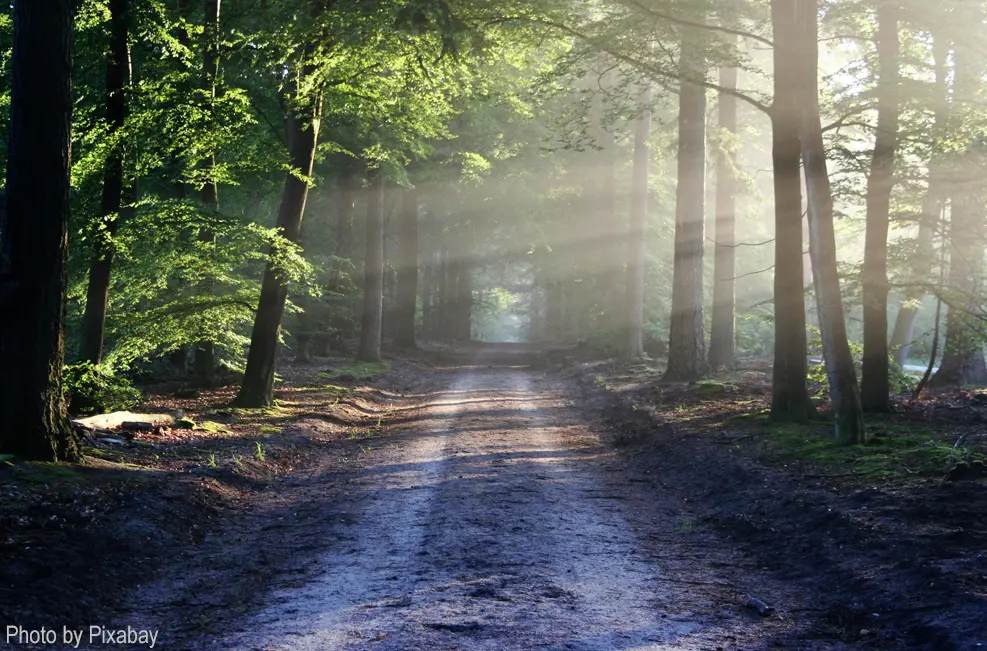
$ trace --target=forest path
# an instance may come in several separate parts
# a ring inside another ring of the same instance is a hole
[[[261,515],[250,528],[264,535],[228,534],[242,546],[259,547],[259,564],[278,566],[260,608],[244,608],[207,636],[185,637],[189,649],[257,650],[406,649],[542,649],[607,650],[759,648],[768,634],[788,628],[784,618],[755,619],[743,609],[744,580],[765,590],[754,569],[726,544],[710,545],[709,535],[694,533],[692,521],[679,502],[657,493],[649,480],[636,477],[602,441],[585,408],[572,402],[573,388],[563,380],[518,367],[470,367],[451,372],[448,387],[406,416],[412,428],[361,454],[359,468],[314,476],[292,506]],[[212,563],[251,564],[235,552],[214,555]],[[236,604],[202,603],[202,598],[184,600],[186,608],[207,605],[213,613]]]

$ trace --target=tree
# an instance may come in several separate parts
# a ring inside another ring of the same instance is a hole
[[[679,136],[675,218],[675,239],[668,365],[665,380],[693,381],[703,376],[707,371],[705,350],[703,304],[704,211],[706,166],[705,93],[705,51],[702,37],[691,30],[684,30],[681,42],[681,80],[678,123]]]
[[[915,318],[922,300],[926,294],[925,281],[931,273],[935,257],[934,238],[945,203],[943,183],[943,156],[936,147],[929,156],[927,188],[922,201],[918,232],[914,242],[915,252],[912,256],[908,274],[910,286],[906,288],[896,318],[890,345],[890,352],[896,364],[902,366],[906,363],[912,342]],[[932,48],[935,72],[935,77],[932,102],[934,143],[938,144],[944,140],[948,126],[948,62],[949,48],[946,40],[939,35],[933,34]]]
[[[639,100],[639,112],[634,133],[633,173],[631,191],[631,208],[627,241],[627,268],[625,298],[626,302],[627,326],[624,354],[631,359],[643,357],[644,292],[646,244],[649,190],[648,186],[651,161],[650,139],[652,114],[652,86],[649,80],[645,85]],[[560,319],[561,300],[556,287],[552,287],[549,304],[549,319],[553,330],[559,326],[554,323]]]
[[[983,145],[973,141],[961,151],[950,156],[947,167],[949,173],[950,215],[948,236],[949,266],[948,270],[949,304],[946,321],[946,334],[942,360],[929,386],[937,387],[987,383],[987,368],[984,357],[982,336],[978,331],[976,323],[981,311],[979,306],[984,270],[984,222],[982,169],[984,157]],[[954,52],[953,123],[955,129],[961,120],[967,117],[982,95],[982,63],[976,50],[967,44],[957,42]]]
[[[809,398],[806,379],[807,371],[806,325],[803,280],[802,225],[799,123],[799,98],[798,87],[802,73],[798,64],[799,38],[794,4],[786,0],[773,0],[771,5],[774,48],[773,100],[769,115],[771,120],[774,201],[775,205],[774,352],[771,417],[774,421],[803,421],[815,413]]]
[[[879,77],[877,89],[878,116],[872,162],[866,190],[866,230],[862,280],[863,306],[863,352],[861,386],[861,402],[865,412],[886,412],[891,411],[889,370],[887,305],[889,288],[887,274],[887,244],[891,195],[894,184],[895,159],[898,136],[899,91],[898,64],[899,54],[898,17],[900,9],[895,1],[884,0],[876,9],[878,25],[877,46],[879,62]]]
[[[418,191],[414,189],[403,190],[401,207],[398,216],[397,305],[394,311],[395,327],[394,345],[408,348],[417,348],[415,332],[418,286],[418,259],[419,255],[418,238]]]
[[[735,277],[736,182],[735,173],[737,161],[734,141],[737,130],[737,98],[730,93],[721,91],[719,96],[718,117],[721,142],[716,161],[716,205],[713,298],[710,341],[709,364],[712,369],[731,368],[734,363]],[[737,89],[738,70],[733,66],[722,66],[719,72],[719,84],[728,91]]]
[[[130,83],[130,54],[128,40],[129,0],[111,0],[109,4],[110,20],[109,46],[106,61],[106,119],[111,150],[105,161],[100,206],[101,220],[94,234],[94,248],[91,262],[83,323],[80,358],[98,365],[102,359],[111,270],[114,252],[113,238],[119,225],[123,190],[125,144],[121,135],[127,115],[127,101],[126,90]]]
[[[799,0],[797,5],[801,51],[797,59],[801,66],[801,108],[800,137],[806,185],[811,257],[818,315],[831,402],[836,419],[836,435],[841,444],[866,443],[867,435],[863,420],[856,374],[848,342],[837,267],[832,195],[821,126],[818,91],[818,0]]]
[[[366,235],[366,252],[364,265],[363,302],[360,337],[357,359],[361,361],[375,362],[380,361],[380,351],[382,331],[383,284],[384,263],[383,259],[384,239],[384,183],[383,172],[379,169],[368,170],[367,194]]]
[[[204,0],[203,61],[203,84],[209,104],[206,108],[211,120],[215,125],[217,92],[220,58],[220,14],[221,0]],[[214,343],[208,340],[199,342],[194,351],[194,370],[198,383],[204,386],[212,386],[215,382],[216,357]],[[218,215],[219,203],[217,181],[215,172],[216,164],[215,152],[209,152],[205,160],[206,177],[201,190],[201,199],[209,215],[214,218]],[[211,228],[205,227],[200,230],[199,238],[206,246],[208,250],[216,246],[216,234]],[[203,283],[202,292],[207,296],[215,293],[215,283],[208,279]]]
[[[68,420],[62,390],[62,371],[64,352],[66,265],[69,206],[72,98],[73,1],[53,0],[41,4],[32,0],[15,0],[13,7],[13,52],[11,64],[11,99],[5,206],[0,226],[0,310],[5,315],[0,324],[0,451],[31,459],[51,461],[78,459],[77,439]]]
[[[312,175],[322,112],[322,96],[318,88],[307,95],[297,92],[303,86],[297,78],[294,84],[296,95],[286,98],[288,108],[285,120],[291,169],[286,177],[276,225],[284,238],[293,243],[298,241],[309,190],[309,179]],[[287,293],[286,281],[277,270],[274,260],[269,260],[266,266],[242,385],[235,402],[241,407],[264,407],[272,404],[276,356]],[[308,80],[314,71],[307,66],[302,76]]]

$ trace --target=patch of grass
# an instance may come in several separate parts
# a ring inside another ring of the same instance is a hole
[[[739,391],[739,387],[735,384],[721,381],[707,379],[698,381],[692,388],[693,392],[699,395],[707,397],[712,396],[720,396],[729,393],[733,393]]]
[[[267,434],[279,434],[283,429],[279,426],[269,425],[265,425],[260,427],[260,432]]]
[[[37,485],[61,482],[70,482],[74,483],[84,481],[84,477],[77,467],[65,463],[37,462],[25,462],[16,465],[14,469],[14,478],[19,481]]]
[[[124,455],[122,451],[96,448],[87,449],[87,454],[88,456],[111,461],[116,461],[122,459]]]
[[[871,442],[865,445],[843,446],[837,444],[831,424],[777,424],[768,427],[770,444],[779,460],[800,462],[820,467],[828,474],[843,474],[868,478],[892,478],[919,474],[923,475],[940,474],[945,471],[953,455],[952,444],[944,439],[941,434],[930,428],[874,424]]]
[[[350,397],[357,394],[357,391],[351,387],[346,387],[333,384],[326,384],[322,389],[322,391],[332,396],[339,398]]]
[[[366,379],[386,372],[390,370],[391,366],[390,362],[371,362],[349,361],[336,364],[333,368],[318,372],[318,376],[323,379],[332,379],[344,376],[351,376],[361,379]]]
[[[735,415],[730,418],[732,420],[757,421],[766,422],[770,419],[770,409],[764,409],[762,410],[747,412]]]
[[[198,424],[198,429],[205,432],[225,434],[230,433],[229,427],[221,423],[213,421],[203,421]]]

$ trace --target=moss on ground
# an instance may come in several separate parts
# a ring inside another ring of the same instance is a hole
[[[390,362],[371,362],[349,361],[337,364],[331,369],[319,372],[319,377],[323,379],[334,379],[346,376],[352,376],[359,379],[367,379],[386,372],[390,370],[391,366]]]
[[[865,445],[845,446],[837,444],[831,424],[772,424],[765,427],[769,435],[767,441],[774,457],[783,461],[795,461],[819,467],[829,473],[843,473],[871,478],[893,478],[914,475],[942,475],[964,452],[954,450],[948,434],[928,427],[884,424],[878,422],[868,425],[872,439]]]

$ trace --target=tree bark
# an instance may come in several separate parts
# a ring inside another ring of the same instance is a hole
[[[217,96],[217,90],[220,58],[219,45],[220,12],[221,0],[204,0],[204,9],[205,13],[203,43],[204,67],[203,84],[210,99],[209,109],[211,122],[215,121],[215,103]],[[211,341],[202,341],[197,344],[194,354],[193,367],[197,383],[210,388],[216,381],[215,344]],[[218,188],[214,174],[215,164],[215,153],[211,151],[206,160],[205,166],[209,173],[201,192],[201,199],[208,213],[218,217]],[[199,234],[199,240],[212,249],[215,245],[215,232],[209,228],[203,228]],[[215,281],[209,276],[203,283],[200,290],[203,295],[211,296],[215,294]]]
[[[710,367],[714,369],[724,368],[729,369],[734,366],[735,318],[735,274],[736,180],[735,176],[736,152],[721,145],[716,164],[716,206],[713,297],[709,360]],[[737,99],[728,93],[719,93],[718,120],[722,138],[730,148],[737,131]],[[724,67],[719,70],[719,84],[726,89],[737,88],[738,70],[733,67]]]
[[[105,161],[100,206],[102,232],[95,234],[93,255],[91,259],[80,347],[80,358],[98,365],[102,359],[113,250],[113,238],[119,226],[123,187],[123,173],[124,143],[120,141],[113,142],[124,125],[127,113],[126,90],[130,80],[130,62],[128,42],[129,0],[111,0],[109,4],[110,16],[109,48],[106,63],[106,117],[108,129],[107,138],[114,144]]]
[[[705,79],[705,54],[702,40],[697,34],[686,32],[682,40],[681,70],[682,78],[679,100],[678,128],[679,133],[673,280],[668,364],[664,379],[671,381],[695,381],[707,373],[704,333],[703,300],[704,217],[706,164],[705,155],[706,136],[705,129],[705,88],[697,82]]]
[[[801,170],[799,131],[799,101],[797,89],[800,73],[797,63],[798,43],[794,6],[789,0],[772,0],[772,20],[774,39],[774,97],[771,111],[773,176],[775,216],[774,330],[775,334],[772,391],[771,419],[778,422],[807,420],[814,412],[807,389],[807,363],[806,320],[804,296]]]
[[[68,420],[62,389],[64,345],[67,242],[71,157],[73,6],[72,0],[15,0],[13,7],[13,48],[11,62],[11,98],[5,206],[0,221],[0,309],[5,318],[0,318],[0,438],[0,451],[29,459],[51,461],[78,459],[78,441]]]
[[[382,332],[383,286],[383,274],[384,224],[383,209],[384,181],[380,170],[369,170],[367,197],[366,233],[366,253],[364,269],[364,286],[360,341],[357,360],[372,362],[381,361],[380,351]]]
[[[644,292],[647,223],[648,217],[649,177],[651,158],[649,144],[652,120],[652,88],[649,81],[641,94],[639,105],[640,114],[635,127],[630,217],[628,229],[625,304],[626,324],[624,355],[630,359],[643,358]],[[549,302],[549,322],[553,320],[555,313],[561,309],[561,296],[558,300],[559,307],[555,306],[553,301]]]
[[[951,202],[951,216],[948,236],[949,254],[948,293],[951,297],[946,319],[946,333],[941,364],[931,381],[930,386],[937,387],[973,384],[987,384],[987,366],[984,359],[982,335],[977,330],[976,324],[980,309],[984,268],[984,212],[981,199],[982,185],[983,153],[982,146],[974,144],[966,151],[954,156],[948,164]],[[978,55],[970,45],[957,43],[954,53],[954,105],[966,110],[978,102],[983,66]]]
[[[419,243],[418,238],[418,191],[414,189],[404,191],[399,215],[398,234],[397,304],[394,313],[394,344],[406,348],[417,348],[415,329],[417,308]]]
[[[440,233],[440,241],[437,253],[437,285],[438,289],[436,313],[436,324],[438,338],[448,338],[450,303],[449,270],[449,253],[445,242],[444,235]]]
[[[908,358],[913,337],[914,321],[926,292],[920,285],[931,273],[935,255],[933,243],[945,202],[945,194],[943,190],[943,156],[934,150],[929,161],[928,182],[919,219],[919,230],[915,241],[916,251],[912,259],[911,278],[916,287],[906,291],[897,315],[889,349],[897,365],[903,366]],[[937,140],[943,137],[948,125],[948,60],[949,48],[945,38],[933,36],[933,51],[936,73],[934,105],[934,133]]]
[[[864,425],[855,369],[848,342],[837,266],[832,197],[825,155],[818,98],[818,0],[799,0],[798,9],[802,29],[800,35],[803,52],[799,60],[802,65],[801,132],[802,155],[806,181],[811,256],[822,342],[831,400],[836,418],[836,436],[842,444],[866,443],[867,435]]]
[[[356,163],[347,159],[340,173],[335,201],[335,231],[336,241],[334,254],[337,259],[334,264],[333,277],[331,290],[341,295],[346,291],[348,283],[344,283],[344,278],[347,274],[346,268],[352,269],[353,261],[356,256],[354,241],[354,218],[357,184]],[[359,311],[359,302],[355,296],[348,303],[344,332],[339,334],[348,337],[355,333],[356,316]]]
[[[422,325],[421,333],[423,338],[427,339],[431,338],[434,326],[433,321],[434,314],[432,304],[434,293],[433,288],[434,274],[433,255],[425,255],[420,266],[422,275],[421,279]]]
[[[887,241],[889,226],[890,200],[894,184],[894,173],[898,134],[899,93],[898,64],[899,59],[898,18],[899,9],[894,1],[886,0],[877,7],[879,76],[877,87],[878,112],[875,141],[871,168],[867,183],[865,248],[862,275],[863,321],[863,351],[861,385],[861,402],[864,412],[885,413],[891,411],[890,391],[887,306],[889,287],[887,275]]]
[[[240,407],[263,407],[272,405],[277,346],[279,342],[287,290],[286,283],[269,260],[265,269],[260,298],[253,329],[245,374],[236,402]],[[309,189],[308,179],[312,174],[320,124],[322,101],[319,94],[302,102],[299,98],[291,98],[296,103],[287,110],[286,123],[290,161],[294,172],[303,175],[305,180],[292,173],[287,174],[276,225],[283,236],[290,242],[298,242]]]

